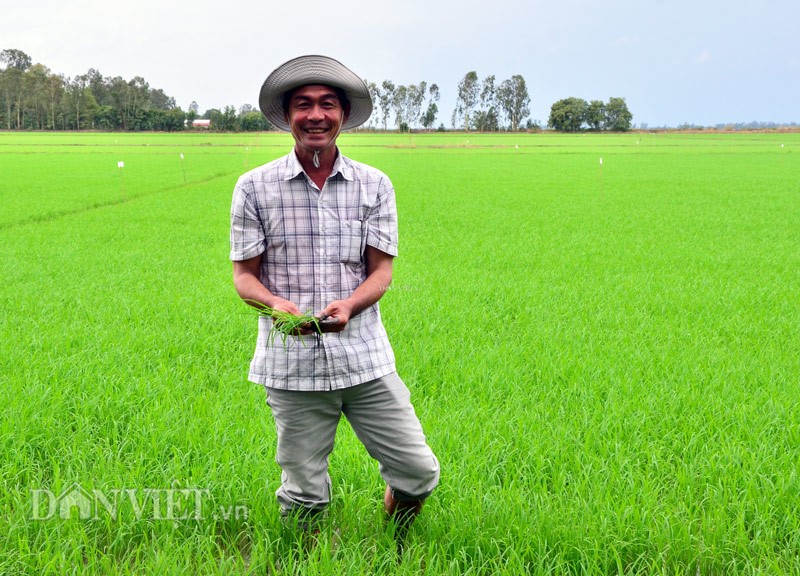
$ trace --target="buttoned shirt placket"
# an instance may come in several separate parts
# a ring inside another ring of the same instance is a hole
[[[331,190],[331,179],[335,177],[336,171],[326,179],[321,190],[308,178],[309,184],[317,194],[317,207],[320,242],[320,249],[319,260],[322,264],[322,268],[320,292],[322,302],[321,306],[331,302],[336,299],[332,290],[333,272],[332,267],[334,266],[333,257],[337,252],[335,244],[337,240],[338,231],[336,227],[337,220],[331,216],[330,200]],[[328,352],[324,336],[318,338],[318,343],[322,348],[326,372],[331,373],[333,369],[331,356]],[[333,185],[335,194],[335,184]]]

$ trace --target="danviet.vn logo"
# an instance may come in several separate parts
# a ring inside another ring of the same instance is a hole
[[[34,520],[70,519],[93,520],[127,518],[174,521],[183,521],[211,519],[227,519],[247,520],[249,508],[245,505],[215,503],[209,490],[195,487],[141,488],[88,489],[75,482],[59,492],[44,488],[31,490],[31,513]]]

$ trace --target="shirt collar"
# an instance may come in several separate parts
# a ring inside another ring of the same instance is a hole
[[[343,156],[339,150],[338,154],[333,166],[331,177],[337,174],[341,174],[344,179],[350,181],[354,179],[353,169],[348,159]],[[296,178],[305,173],[293,147],[291,152],[287,158],[287,171],[284,180],[290,180]]]

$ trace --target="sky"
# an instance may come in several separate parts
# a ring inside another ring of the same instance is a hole
[[[385,78],[399,84],[437,83],[442,94],[437,121],[449,126],[459,82],[468,71],[476,71],[480,80],[495,74],[497,84],[517,73],[524,77],[531,99],[530,118],[546,125],[553,102],[568,97],[607,101],[611,97],[624,97],[636,126],[712,125],[751,121],[800,122],[800,0],[483,0],[307,0],[284,2],[269,0],[125,0],[28,0],[6,4],[0,11],[0,49],[20,49],[55,73],[74,76],[96,68],[104,76],[143,77],[152,88],[160,88],[185,110],[196,100],[201,113],[208,109],[257,104],[260,86],[270,71],[287,60],[303,54],[324,54],[338,59],[363,78],[380,84]]]

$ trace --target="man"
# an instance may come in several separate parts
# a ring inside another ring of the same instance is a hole
[[[309,312],[324,320],[325,334],[315,334],[309,325],[283,343],[282,338],[269,338],[273,326],[268,317],[260,317],[256,350],[250,366],[249,380],[265,385],[277,430],[277,461],[282,468],[281,485],[276,494],[283,515],[295,518],[302,527],[314,529],[319,515],[330,502],[331,484],[327,465],[340,415],[344,414],[370,455],[377,460],[385,483],[384,508],[403,528],[409,525],[439,481],[439,463],[427,443],[410,401],[410,393],[395,371],[394,355],[380,317],[378,302],[392,280],[392,262],[397,253],[397,220],[393,187],[384,173],[340,155],[336,142],[340,131],[362,125],[371,115],[372,102],[365,82],[336,60],[321,56],[303,56],[285,63],[269,74],[260,91],[260,108],[270,122],[293,135],[295,144],[291,153],[241,176],[234,190],[231,213],[231,254],[235,287],[241,298],[296,315]]]

